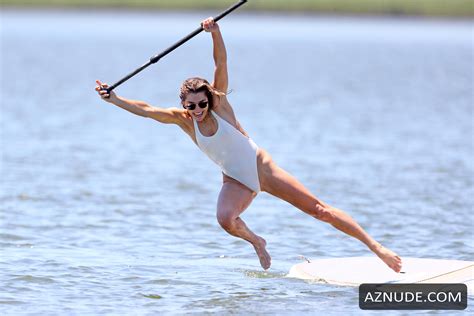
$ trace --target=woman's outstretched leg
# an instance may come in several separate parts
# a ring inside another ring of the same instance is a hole
[[[271,258],[266,249],[266,242],[262,237],[258,236],[249,229],[243,220],[239,217],[245,210],[248,207],[255,196],[255,193],[241,184],[233,180],[228,179],[224,181],[218,200],[217,209],[217,218],[220,225],[224,229],[231,235],[244,239],[252,244],[259,258],[261,266],[266,270],[271,266]]]
[[[340,210],[330,206],[319,200],[295,178],[279,167],[268,157],[259,164],[259,174],[262,191],[267,192],[288,202],[315,218],[329,223],[339,230],[361,241],[390,267],[394,271],[399,272],[401,268],[401,260],[399,256],[373,239],[359,224],[346,213]]]

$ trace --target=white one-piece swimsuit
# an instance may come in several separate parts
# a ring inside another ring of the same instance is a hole
[[[199,148],[213,161],[219,166],[224,174],[238,181],[253,191],[259,194],[260,188],[257,167],[257,153],[258,147],[250,138],[244,135],[232,125],[220,117],[215,112],[211,112],[216,119],[218,127],[216,133],[211,136],[206,136],[202,135],[196,121],[193,119],[197,143]]]

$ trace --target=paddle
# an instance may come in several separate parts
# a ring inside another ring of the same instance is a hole
[[[201,24],[201,26],[191,33],[186,36],[182,39],[160,53],[150,58],[148,62],[144,64],[109,87],[101,89],[104,90],[108,93],[114,89],[146,68],[152,64],[156,63],[162,58],[171,52],[191,39],[200,33],[204,30]],[[247,2],[247,0],[240,0],[239,2],[230,7],[226,10],[214,18],[215,23]]]

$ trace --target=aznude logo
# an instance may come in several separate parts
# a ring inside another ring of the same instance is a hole
[[[467,308],[467,286],[464,284],[362,284],[359,288],[359,306],[362,309],[379,310],[389,309],[398,310],[462,310]]]

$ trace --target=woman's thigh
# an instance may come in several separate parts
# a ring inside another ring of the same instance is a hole
[[[314,215],[316,205],[322,206],[326,205],[314,196],[310,191],[293,176],[274,163],[269,154],[265,152],[264,155],[264,159],[260,159],[259,164],[259,175],[261,187],[261,190],[284,200],[305,212],[311,215]]]
[[[234,219],[238,217],[250,204],[254,198],[256,194],[254,192],[235,180],[224,176],[224,182],[220,192],[217,204],[217,217],[223,217],[227,219]]]

